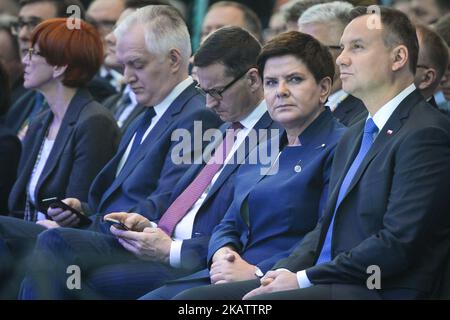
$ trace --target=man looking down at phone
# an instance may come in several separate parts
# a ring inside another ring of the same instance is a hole
[[[77,198],[62,199],[63,202],[84,214],[89,215],[92,222],[88,227],[89,231],[72,229],[79,226],[79,218],[71,211],[58,208],[50,208],[47,212],[53,221],[47,223],[53,227],[60,226],[73,228],[56,228],[52,230],[65,229],[89,241],[98,235],[109,234],[109,225],[104,223],[102,218],[105,213],[130,210],[147,197],[154,193],[159,195],[158,202],[163,206],[167,203],[174,184],[189,167],[189,163],[176,164],[172,159],[172,150],[179,144],[179,140],[172,141],[172,133],[177,129],[185,130],[194,138],[194,121],[201,121],[202,131],[211,128],[216,128],[221,122],[213,112],[204,108],[205,100],[196,90],[192,78],[188,76],[188,60],[191,54],[190,39],[186,25],[177,11],[169,6],[149,6],[136,11],[123,21],[126,32],[118,34],[117,52],[120,62],[124,64],[125,79],[135,92],[137,99],[147,110],[131,124],[121,140],[118,151],[94,179],[89,191],[88,203],[83,203]],[[27,254],[27,249],[32,248],[36,237],[46,229],[36,227],[35,223],[25,223],[19,229],[3,222],[0,226],[0,239],[7,239],[6,248],[15,253],[17,259],[4,264],[3,259],[0,268],[0,277],[5,277],[5,281],[1,281],[0,285],[5,285],[13,273],[22,278],[19,259]],[[202,144],[191,143],[192,148],[184,148],[182,157],[193,161],[193,156],[202,152]],[[12,283],[13,290],[19,287]],[[0,249],[0,258],[3,253]],[[20,247],[26,244],[26,248]]]

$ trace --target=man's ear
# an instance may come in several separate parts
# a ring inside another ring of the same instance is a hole
[[[169,52],[168,56],[171,70],[175,73],[180,69],[182,63],[181,52],[178,50],[180,49],[172,48]]]
[[[418,89],[420,90],[424,90],[428,88],[432,85],[434,84],[437,79],[437,73],[435,69],[433,68],[427,68],[423,73],[421,77],[420,81],[418,84]]]
[[[319,100],[321,104],[325,104],[331,92],[332,85],[332,81],[330,77],[324,77],[319,83],[320,91],[320,95]]]
[[[259,72],[257,68],[250,68],[246,75],[248,83],[252,91],[253,92],[260,89],[262,86],[262,81]]]
[[[63,66],[54,66],[53,69],[53,76],[55,79],[60,77],[63,76],[68,67],[69,66],[65,65]]]
[[[397,71],[399,70],[409,63],[409,55],[407,47],[404,45],[399,45],[394,48],[392,52],[393,57],[392,70],[393,71]]]

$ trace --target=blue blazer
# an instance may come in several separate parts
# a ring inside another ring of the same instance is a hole
[[[319,116],[299,137],[302,146],[294,163],[301,164],[301,172],[294,171],[294,166],[283,167],[281,155],[280,160],[279,172],[269,177],[262,174],[259,165],[246,164],[241,167],[236,177],[234,200],[224,218],[214,231],[209,246],[208,261],[210,265],[214,253],[219,249],[225,246],[233,246],[247,262],[256,265],[264,272],[268,270],[280,259],[289,255],[297,243],[301,241],[304,235],[314,228],[319,218],[328,193],[328,188],[332,160],[336,144],[345,130],[343,126],[334,119],[332,114],[327,107]],[[258,184],[264,183],[264,178],[271,181],[262,188],[258,188]],[[285,133],[280,142],[281,147],[287,142]],[[288,175],[280,170],[289,170]],[[248,218],[245,217],[244,211],[248,211]],[[284,210],[277,210],[277,206]]]
[[[37,201],[38,210],[45,211],[39,202],[40,200],[51,197],[58,197],[62,199],[69,197],[74,197],[86,202],[88,196],[89,188],[94,178],[105,164],[110,160],[116,151],[120,136],[120,132],[114,119],[109,111],[95,101],[86,89],[79,89],[70,102],[47,162],[37,183],[35,197]],[[23,151],[19,166],[18,176],[9,198],[9,207],[12,214],[22,218],[26,200],[27,186],[48,127],[53,117],[52,112],[48,109],[31,122],[26,136],[23,142]]]
[[[205,101],[192,84],[179,95],[160,119],[134,155],[128,160],[116,178],[116,173],[118,165],[126,149],[136,130],[143,115],[139,116],[130,126],[121,140],[118,152],[96,177],[90,189],[88,205],[84,204],[83,209],[87,211],[93,211],[104,214],[116,211],[130,211],[140,202],[156,192],[163,202],[167,202],[172,192],[173,187],[190,165],[186,164],[174,164],[171,157],[173,148],[180,142],[171,140],[174,129],[186,129],[194,139],[194,121],[201,121],[203,130],[220,127],[221,121],[215,114],[205,108]],[[194,148],[203,148],[201,144],[191,144],[195,147],[187,151],[193,154],[201,154],[202,150],[198,150]]]
[[[416,292],[417,296],[407,295],[411,298],[430,293],[439,283],[450,248],[450,199],[448,195],[450,188],[450,121],[438,111],[427,104],[417,89],[401,102],[377,137],[358,170],[336,212],[331,250],[333,260],[319,265],[315,265],[332,218],[340,187],[347,171],[359,150],[364,125],[363,121],[349,128],[336,149],[330,184],[330,195],[322,220],[290,257],[276,265],[293,271],[306,270],[307,276],[313,284],[345,283],[365,286],[368,277],[367,268],[373,264],[381,268],[381,297],[406,298],[400,291],[406,289]]]
[[[206,267],[206,260],[208,244],[212,231],[219,223],[227,210],[233,199],[234,183],[234,176],[242,161],[238,161],[225,165],[223,170],[215,182],[198,212],[195,217],[191,239],[183,240],[181,251],[181,268],[193,271]],[[182,193],[204,167],[205,163],[194,165],[187,171],[175,186],[169,202],[164,204],[157,200],[159,197],[152,196],[141,204],[137,212],[149,216],[155,216],[156,211],[160,217],[172,202]],[[263,142],[271,138],[271,128],[278,135],[281,126],[272,120],[267,111],[254,126],[255,130],[266,129],[261,131],[258,142]],[[246,157],[252,150],[243,143],[237,151],[238,154],[241,150]],[[228,122],[219,128],[223,133],[231,126]],[[215,146],[221,141],[216,141],[211,143],[208,147]],[[158,216],[154,221],[160,220]]]

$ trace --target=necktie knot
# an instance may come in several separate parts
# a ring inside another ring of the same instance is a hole
[[[370,118],[366,121],[364,129],[364,133],[372,134],[376,134],[374,133],[378,132],[378,128],[374,122],[372,118]]]

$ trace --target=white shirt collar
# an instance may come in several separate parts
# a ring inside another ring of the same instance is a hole
[[[252,129],[259,120],[267,110],[267,105],[265,100],[262,100],[258,106],[249,114],[243,119],[239,121],[243,126],[245,128]]]
[[[414,83],[410,85],[402,91],[378,110],[373,117],[369,114],[367,119],[372,118],[374,122],[378,128],[380,132],[392,114],[404,99],[416,89]]]
[[[341,89],[329,95],[326,105],[327,106],[333,111],[336,109],[339,104],[340,103],[348,97],[348,93]]]
[[[136,95],[135,94],[131,88],[131,86],[130,85],[126,85],[125,89],[124,90],[124,94],[128,94],[131,100],[132,104],[133,105],[137,105],[138,103],[136,99]]]
[[[176,98],[188,87],[193,83],[193,81],[192,77],[188,76],[189,77],[182,81],[172,89],[172,90],[161,102],[154,106],[154,109],[157,116],[161,116],[169,107]]]

